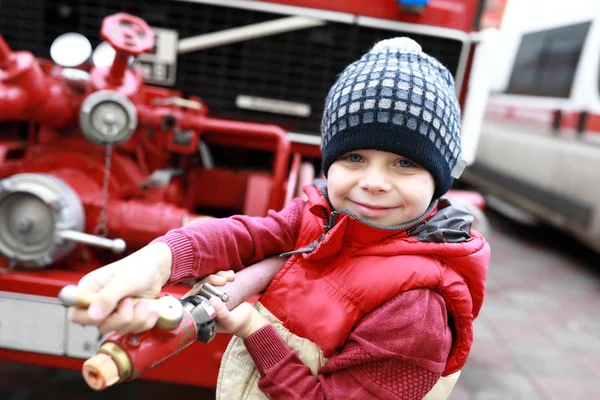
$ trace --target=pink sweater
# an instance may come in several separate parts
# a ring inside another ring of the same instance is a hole
[[[390,399],[421,400],[441,376],[452,342],[444,301],[440,295],[429,289],[417,289],[399,294],[364,317],[353,330],[341,351],[330,358],[315,376],[284,343],[272,326],[267,325],[245,340],[245,344],[261,375],[259,387],[273,399]],[[304,201],[296,199],[280,212],[270,212],[266,218],[242,216],[206,221],[172,231],[157,240],[167,243],[173,252],[173,265],[170,283],[201,277],[225,269],[237,270],[271,255],[293,250],[298,233]]]

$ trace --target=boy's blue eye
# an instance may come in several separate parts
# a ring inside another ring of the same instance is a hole
[[[351,154],[346,157],[346,159],[349,161],[355,163],[361,162],[363,159],[363,157],[358,154]]]
[[[415,164],[408,160],[404,159],[397,162],[398,165],[403,168],[410,168],[415,167]]]

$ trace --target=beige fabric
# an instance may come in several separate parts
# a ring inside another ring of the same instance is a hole
[[[260,391],[258,387],[259,374],[252,359],[246,349],[242,339],[234,337],[230,342],[226,350],[221,363],[217,384],[216,395],[216,400],[268,400],[269,396]],[[292,333],[258,301],[255,307],[274,327],[289,348],[295,351],[302,362],[311,369],[312,374],[316,376],[319,369],[327,360],[318,346],[309,340],[300,337]],[[423,400],[447,400],[460,375],[460,371],[451,375],[441,378]]]
[[[258,389],[259,374],[241,339],[234,337],[229,343],[222,360],[217,383],[216,400],[259,400],[270,398]],[[274,327],[289,348],[295,351],[302,362],[309,367],[315,377],[319,369],[326,361],[320,348],[312,342],[292,333],[258,301],[255,307]]]
[[[450,375],[441,377],[438,381],[430,391],[424,398],[423,400],[445,400],[449,398],[450,394],[456,383],[460,375],[461,371],[458,371]]]

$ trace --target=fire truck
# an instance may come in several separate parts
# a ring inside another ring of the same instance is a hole
[[[408,35],[449,68],[454,75],[463,110],[463,156],[469,164],[473,162],[489,83],[488,68],[493,59],[493,29],[500,21],[505,1],[453,0],[331,0],[285,0],[263,1],[239,0],[57,0],[3,0],[0,9],[0,269],[0,360],[76,370],[96,351],[100,338],[96,329],[71,324],[57,297],[61,287],[76,283],[86,273],[137,250],[156,237],[199,218],[221,217],[239,213],[260,216],[282,207],[300,192],[301,185],[320,175],[319,128],[324,99],[337,74],[381,39]],[[215,385],[221,356],[230,337],[219,335],[208,344],[197,343],[141,376],[146,379],[210,387]],[[475,194],[453,191],[449,196],[462,197],[482,209],[482,199]],[[165,293],[181,296],[190,286],[165,287]],[[192,364],[196,368],[172,368]]]

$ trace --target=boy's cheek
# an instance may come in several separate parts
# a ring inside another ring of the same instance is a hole
[[[342,199],[340,195],[340,192],[336,185],[332,183],[331,184],[329,179],[328,181],[327,188],[327,192],[329,200],[334,210],[338,210],[341,207]]]

